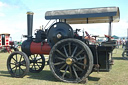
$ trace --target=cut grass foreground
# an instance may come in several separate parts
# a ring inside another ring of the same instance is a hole
[[[57,80],[53,75],[49,69],[49,67],[50,66],[46,65],[43,71],[39,73],[28,73],[28,75],[27,75],[23,78],[12,78],[9,73],[8,73],[6,64],[9,53],[0,53],[0,85],[85,85],[85,84],[69,83],[65,83]],[[100,73],[94,72],[89,76],[88,81],[86,84],[86,85],[128,85],[128,60],[126,60],[122,59],[122,54],[121,56],[123,49],[119,48],[121,49],[118,49],[114,50],[113,59],[114,57],[114,64],[111,71],[109,72],[98,72]]]

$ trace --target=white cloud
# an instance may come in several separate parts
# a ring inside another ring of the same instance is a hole
[[[7,4],[0,2],[0,17],[6,16],[5,15],[3,12],[4,7],[8,6],[7,5]]]
[[[118,23],[114,23],[113,26],[113,34],[114,34],[121,37],[126,37],[127,36],[128,22],[125,20],[120,20],[120,22]]]
[[[7,7],[8,5],[6,3],[0,2],[0,7]]]
[[[2,17],[6,15],[4,13],[0,13],[0,17]]]
[[[6,3],[0,2],[0,8],[5,10],[7,10],[8,7],[9,9],[12,8],[12,9],[16,8],[20,8],[20,5],[16,4]],[[6,8],[7,9],[5,9],[5,8]]]
[[[4,5],[4,3],[0,2],[0,7],[3,7]]]

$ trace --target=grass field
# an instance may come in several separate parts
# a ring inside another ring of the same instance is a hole
[[[27,75],[23,78],[12,78],[8,72],[7,70],[6,63],[9,53],[0,53],[0,85],[86,85],[84,84],[78,84],[70,83],[66,83],[59,81],[55,78],[54,77],[49,69],[49,67],[50,66],[46,65],[43,71],[39,73],[28,73],[28,75]],[[114,60],[114,64],[111,71],[109,72],[102,72],[96,73],[98,72],[94,72],[89,76],[88,81],[86,84],[87,85],[128,85],[128,60],[124,60],[121,55],[123,50],[124,49],[120,48],[115,50],[114,49],[113,56]]]

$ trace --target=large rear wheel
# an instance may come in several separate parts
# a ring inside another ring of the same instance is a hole
[[[93,58],[92,53],[88,46],[84,43],[81,41],[77,39],[74,39],[70,38],[68,39],[64,39],[56,43],[53,47],[50,52],[49,59],[49,65],[52,72],[55,77],[60,80],[65,82],[69,82],[76,83],[85,81],[85,80],[89,75],[92,70],[93,66]]]

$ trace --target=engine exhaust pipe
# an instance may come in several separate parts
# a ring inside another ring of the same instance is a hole
[[[27,36],[28,40],[32,40],[32,34],[33,22],[33,14],[35,13],[31,12],[27,12]]]

